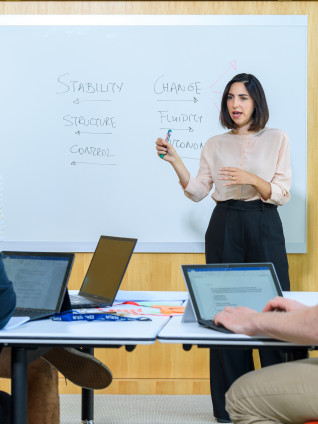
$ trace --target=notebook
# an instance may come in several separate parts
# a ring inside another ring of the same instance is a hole
[[[105,236],[101,236],[98,243],[86,275],[83,282],[78,295],[70,295],[71,305],[72,309],[101,307],[112,306],[129,263],[137,241],[137,239],[131,238],[125,238]]]
[[[28,252],[12,252],[7,251],[2,252],[4,266],[9,279],[11,280],[16,294],[17,302],[14,317],[22,316],[28,317],[32,320],[48,317],[61,311],[73,262],[74,257],[74,253],[60,253]]]
[[[277,296],[282,296],[282,292],[278,278],[273,263],[246,263],[244,264],[218,264],[196,265],[182,265],[182,271],[189,294],[189,298],[182,321],[185,322],[191,322],[196,321],[201,325],[211,329],[227,333],[232,333],[224,327],[215,325],[213,321],[214,316],[226,306],[246,306],[261,312],[268,301]]]

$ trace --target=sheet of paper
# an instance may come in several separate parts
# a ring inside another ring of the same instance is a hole
[[[28,317],[11,317],[11,318],[7,324],[4,328],[4,330],[10,330],[19,326],[30,320],[30,318]]]
[[[119,303],[114,303],[111,307],[101,308],[79,309],[75,310],[81,313],[87,312],[94,313],[108,313],[106,312],[115,313],[119,315],[134,317],[135,316],[153,315],[162,316],[171,316],[183,314],[184,308],[178,304],[182,302],[174,302],[177,304],[174,306],[170,306],[170,308],[178,308],[176,309],[169,309],[168,310],[169,306],[165,307],[163,304],[161,307],[156,302],[152,304],[158,307],[149,306],[150,304],[146,306],[142,305],[144,303],[142,302],[135,305],[128,303],[127,304]]]
[[[168,301],[166,302],[173,301],[183,301],[188,299],[188,292],[174,291],[129,291],[119,290],[116,297],[115,301],[118,302],[122,301],[122,302],[130,300],[135,301],[145,301],[149,302]]]
[[[176,301],[160,301],[160,305],[173,306],[180,306],[185,302],[181,300],[180,301],[174,300]],[[137,303],[141,306],[147,307],[151,307],[158,304],[158,302],[150,302],[144,301],[140,301]]]

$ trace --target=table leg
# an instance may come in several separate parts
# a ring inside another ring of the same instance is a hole
[[[26,350],[22,348],[18,347],[12,347],[11,366],[11,391],[12,395],[11,410],[11,424],[27,424],[27,418],[28,413],[27,408],[28,389],[27,380],[27,357]]]
[[[81,423],[84,424],[93,424],[94,420],[94,391],[90,389],[84,389],[83,387],[82,392],[82,419]]]
[[[94,422],[94,390],[90,389],[87,389],[83,388],[82,391],[82,419],[81,423],[84,424],[93,424]],[[92,348],[84,348],[82,350],[86,353],[90,353],[88,354],[94,355],[94,349]]]

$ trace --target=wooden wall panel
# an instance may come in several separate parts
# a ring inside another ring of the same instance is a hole
[[[284,1],[280,2],[262,1],[231,2],[227,1],[122,1],[72,2],[50,1],[22,2],[0,2],[0,14],[7,14],[278,14],[308,14],[308,20],[308,156],[308,206],[307,227],[308,231],[307,254],[289,254],[290,274],[293,290],[316,291],[318,287],[318,205],[316,190],[318,183],[318,151],[317,147],[318,133],[318,77],[318,1]],[[180,345],[161,345],[157,343],[153,346],[138,346],[135,351],[128,353],[122,348],[118,350],[108,349],[98,349],[95,354],[104,361],[114,371],[115,381],[110,388],[106,389],[106,393],[151,393],[155,394],[208,393],[209,389],[208,378],[208,350],[194,348],[189,352],[184,352]],[[131,290],[185,290],[179,266],[184,263],[204,263],[204,256],[200,254],[134,254],[121,288]],[[82,252],[76,256],[69,287],[78,288],[89,265],[91,254]],[[78,393],[79,389],[69,383],[65,386],[64,379],[60,378],[60,393]],[[238,48],[248,48],[248,40],[244,40]],[[298,90],[296,80],[289,90]],[[297,105],[291,105],[293,113],[297,113]],[[7,387],[6,383],[0,383],[0,387]]]

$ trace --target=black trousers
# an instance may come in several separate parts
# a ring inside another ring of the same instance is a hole
[[[5,392],[1,391],[0,392],[0,423],[3,424],[10,424],[11,422],[11,410],[10,412],[11,406],[11,395]]]
[[[264,203],[260,200],[254,201],[242,201],[230,200],[223,202],[219,202],[214,209],[205,237],[205,243],[206,263],[225,263],[270,262],[274,264],[282,289],[286,291],[290,289],[290,285],[284,235],[280,218],[277,210],[277,206]],[[220,349],[210,348],[210,385],[214,414],[216,418],[230,420],[225,408],[225,394],[233,382],[242,375],[254,369],[252,349]],[[260,350],[261,367],[284,362],[284,355],[279,350]]]

